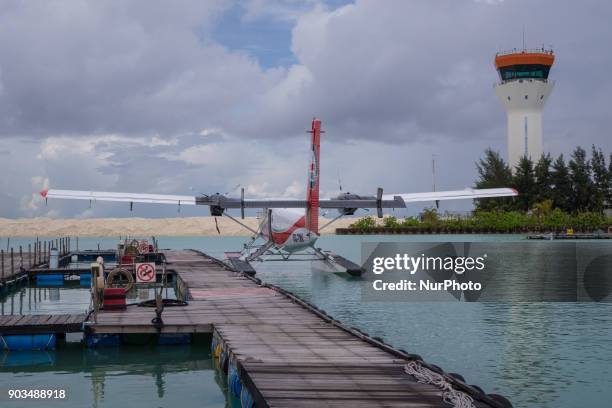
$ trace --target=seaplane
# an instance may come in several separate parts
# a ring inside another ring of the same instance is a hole
[[[321,171],[320,153],[322,129],[321,120],[313,118],[309,132],[311,161],[308,170],[306,199],[268,199],[246,198],[242,187],[240,197],[231,197],[226,194],[199,195],[199,196],[88,191],[72,190],[46,189],[39,194],[45,199],[63,199],[97,201],[128,202],[131,210],[134,203],[149,203],[179,205],[197,205],[208,206],[212,217],[226,216],[252,232],[253,236],[240,252],[228,253],[228,261],[235,267],[246,272],[254,273],[254,269],[250,266],[250,261],[279,260],[320,260],[345,269],[350,273],[358,274],[361,268],[344,258],[315,246],[321,230],[342,217],[354,215],[359,209],[375,209],[378,218],[382,218],[384,210],[406,208],[407,203],[422,202],[438,202],[444,200],[506,197],[519,195],[517,191],[511,188],[466,189],[462,190],[409,193],[384,194],[383,188],[378,187],[375,195],[362,195],[346,192],[332,198],[319,198],[319,182]],[[256,209],[261,211],[260,222],[257,230],[251,228],[235,217],[229,214],[229,210],[240,210],[240,217],[244,220],[245,210]],[[337,215],[320,228],[319,217],[321,211],[337,210]]]

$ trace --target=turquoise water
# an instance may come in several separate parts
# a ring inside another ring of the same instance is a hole
[[[37,314],[56,314],[87,313],[90,300],[90,292],[88,288],[55,288],[33,287],[23,286],[6,297],[0,295],[0,315],[9,315],[18,314],[22,315]]]
[[[612,305],[608,303],[467,303],[365,302],[360,298],[363,281],[340,274],[331,273],[307,262],[277,263],[255,264],[259,278],[283,287],[312,302],[348,325],[357,327],[395,346],[420,355],[448,371],[461,373],[469,383],[479,385],[488,393],[494,392],[507,396],[516,407],[607,407],[612,396]],[[132,382],[142,395],[129,404],[134,407],[173,406],[175,400],[143,386],[153,375],[151,371],[139,371],[138,364],[155,368],[158,354],[141,354],[137,363],[124,364],[118,351],[98,352],[123,374],[121,384],[113,384],[114,376],[107,377],[114,388],[127,390]],[[324,236],[318,245],[360,262],[360,242],[399,241],[491,241],[524,240],[523,236],[485,235],[436,235],[432,236]],[[191,386],[196,395],[203,387],[213,394],[215,389],[221,405],[225,404],[224,393],[214,383],[214,372],[199,371],[185,365],[185,376],[191,373],[198,379],[197,384],[182,381],[179,373],[165,371],[161,374],[169,388],[176,386],[185,392],[180,406],[216,406],[202,403],[187,390]],[[239,250],[245,239],[240,237],[220,238],[212,237],[159,238],[161,248],[196,248],[221,258],[224,250]],[[57,372],[54,367],[29,374],[27,364],[22,374],[0,366],[0,385],[8,381],[38,381],[43,384]],[[114,247],[118,239],[80,238],[80,249]],[[67,290],[61,294],[67,308],[81,308],[78,292]],[[92,377],[81,356],[84,365],[80,372],[70,374],[70,381],[92,388],[83,378]],[[92,351],[68,350],[54,356],[57,365],[63,361]],[[96,406],[89,393],[84,393],[81,406]],[[110,401],[118,401],[105,393],[100,406],[111,406]],[[20,240],[12,240],[13,245],[20,245]],[[11,299],[5,299],[5,309]],[[22,240],[26,245],[31,240]]]
[[[227,406],[225,394],[221,387],[222,381],[215,370],[207,347],[185,346],[150,347],[144,346],[138,347],[130,346],[112,349],[87,350],[75,346],[48,352],[24,353],[16,352],[0,354],[0,406],[4,408],[45,407],[81,408],[86,407],[104,408],[137,407],[201,407],[222,408]],[[30,400],[12,400],[7,397],[7,390],[12,388],[25,389],[42,389],[65,390],[66,399]]]
[[[10,293],[0,296],[0,315],[68,314],[75,313],[88,313],[91,295],[88,287],[30,287],[23,285]],[[156,298],[154,286],[144,287],[140,285],[127,293],[126,298],[126,304],[138,303]],[[176,295],[173,287],[166,287],[163,291],[164,298],[171,299],[176,299]]]

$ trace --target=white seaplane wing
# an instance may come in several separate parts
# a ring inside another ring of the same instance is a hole
[[[411,193],[389,194],[382,195],[384,200],[390,200],[397,196],[401,197],[406,203],[416,202],[448,200],[486,198],[518,196],[517,190],[510,188],[490,188],[488,189],[469,189],[449,191],[428,192],[420,193]]]
[[[194,196],[178,195],[154,194],[125,193],[71,190],[49,189],[41,191],[41,197],[46,198],[71,199],[78,200],[103,201],[125,202],[138,203],[152,203],[182,205],[196,205],[196,199]]]
[[[253,208],[308,208],[307,200],[282,198],[276,199],[245,199],[243,194],[240,199],[218,194],[198,197],[182,195],[152,194],[108,192],[49,189],[41,192],[41,196],[46,199],[51,198],[97,201],[106,201],[140,203],[151,203],[181,205],[206,205],[220,209]],[[517,196],[518,192],[511,188],[494,188],[490,189],[471,189],[448,191],[414,193],[382,194],[382,188],[376,196],[363,196],[348,194],[330,199],[320,199],[319,204],[320,208],[333,209],[384,208],[404,208],[407,203],[445,200],[487,198]]]

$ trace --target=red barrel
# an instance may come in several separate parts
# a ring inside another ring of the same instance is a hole
[[[103,308],[106,310],[122,310],[126,308],[126,294],[124,288],[105,288],[104,293]]]
[[[133,264],[134,262],[134,256],[128,255],[123,255],[121,259],[121,264]]]

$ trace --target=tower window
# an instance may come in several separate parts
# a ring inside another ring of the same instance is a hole
[[[547,79],[550,71],[550,66],[537,64],[529,64],[523,65],[519,64],[500,68],[499,71],[502,80],[506,80],[521,79],[523,78],[532,80],[535,79]]]
[[[509,96],[507,97],[508,101],[511,101],[511,97]]]
[[[525,100],[528,100],[528,95],[526,95],[524,96]]]
[[[544,96],[545,95],[541,95],[540,98],[540,100],[543,100]]]

